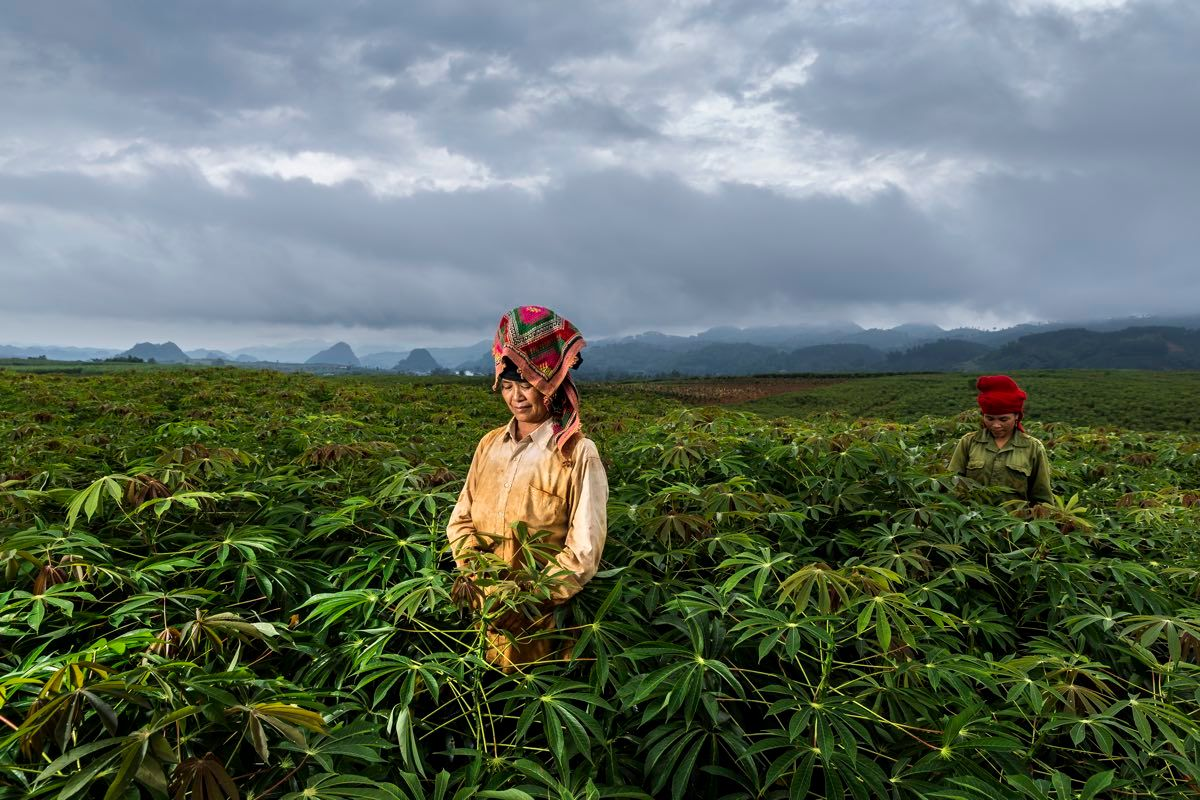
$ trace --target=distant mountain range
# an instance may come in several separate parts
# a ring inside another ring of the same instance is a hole
[[[888,329],[865,329],[851,322],[743,328],[719,326],[688,337],[653,332],[591,341],[577,375],[582,379],[677,375],[695,376],[809,372],[999,371],[1038,368],[1097,368],[1200,369],[1200,315],[1111,319],[1077,323],[1024,324],[1003,329],[943,328],[926,324],[907,324]],[[43,357],[54,360],[83,361],[123,356],[164,363],[221,363],[317,372],[388,371],[422,375],[441,371],[478,374],[491,374],[490,339],[463,347],[378,350],[359,357],[346,342],[307,341],[226,351],[200,349],[185,352],[172,342],[138,344],[126,351],[64,347],[21,347],[0,344],[0,358]]]
[[[767,347],[755,344],[717,343],[681,350],[637,342],[596,346],[586,350],[580,377],[609,378],[679,374],[685,376],[799,373],[958,371],[986,373],[1038,368],[1129,368],[1163,370],[1200,368],[1200,324],[1195,328],[1156,326],[1131,327],[1113,331],[1096,331],[1079,328],[1054,330],[991,343],[958,338],[943,338],[902,349],[885,350],[860,343],[821,344],[791,349]]]

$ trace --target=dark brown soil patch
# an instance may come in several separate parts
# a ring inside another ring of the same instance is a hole
[[[689,404],[708,405],[740,404],[780,394],[804,391],[846,381],[842,378],[749,377],[734,378],[702,378],[661,381],[652,381],[618,384],[623,387],[633,388],[674,398]]]

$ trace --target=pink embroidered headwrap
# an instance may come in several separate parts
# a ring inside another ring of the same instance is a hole
[[[562,389],[563,411],[561,418],[553,422],[555,446],[565,455],[571,439],[581,429],[579,394],[569,373],[586,343],[580,333],[568,320],[541,306],[522,306],[513,309],[501,318],[495,336],[492,349],[495,366],[494,391],[499,383],[505,358],[512,362],[525,380],[549,398]]]

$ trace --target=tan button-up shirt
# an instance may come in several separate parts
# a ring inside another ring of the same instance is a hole
[[[549,420],[524,438],[518,438],[515,418],[506,426],[488,432],[478,444],[465,483],[450,518],[447,530],[453,555],[460,569],[466,566],[464,555],[470,549],[490,551],[511,565],[519,554],[512,523],[525,522],[530,533],[547,531],[547,543],[559,549],[554,560],[567,573],[552,597],[561,603],[579,591],[597,572],[606,538],[607,477],[594,442],[584,437],[575,445],[570,466],[565,465],[552,440],[553,428]]]

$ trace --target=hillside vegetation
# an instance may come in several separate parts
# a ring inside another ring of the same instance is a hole
[[[1110,370],[1030,370],[1010,373],[1029,394],[1026,411],[1029,420],[1145,430],[1200,431],[1200,372],[1157,372]],[[975,409],[975,374],[917,374],[859,377],[793,392],[778,393],[743,404],[738,407],[770,416],[807,417],[818,414],[913,422],[926,415],[948,416]]]
[[[505,676],[484,662],[482,636],[444,549],[444,525],[479,435],[505,418],[485,382],[339,378],[213,369],[75,376],[0,374],[0,798],[327,798],[331,800],[597,798],[874,798],[958,800],[1195,797],[1200,779],[1200,442],[1179,433],[1112,432],[1062,424],[1029,426],[1048,444],[1060,503],[1034,509],[998,506],[987,493],[942,472],[953,441],[975,425],[970,418],[927,417],[915,423],[769,418],[737,411],[687,408],[637,387],[587,387],[583,419],[606,461],[611,488],[605,569],[561,614],[560,627],[574,638],[574,660]],[[518,612],[541,599],[547,580],[535,561],[526,571],[480,578],[503,589],[484,613]],[[1029,376],[1035,398],[1050,397],[1050,376]]]
[[[689,376],[788,373],[956,371],[985,373],[1033,369],[1105,369],[1200,370],[1200,330],[1160,326],[1156,327],[1129,327],[1111,332],[1072,328],[1033,333],[1010,339],[985,336],[986,340],[959,338],[949,333],[942,339],[920,341],[908,347],[898,345],[890,332],[878,332],[882,338],[864,332],[848,340],[792,347],[785,343],[713,342],[701,337],[643,337],[636,340],[601,344],[591,349],[581,376],[597,378],[615,378],[628,375],[655,376],[674,374]],[[472,368],[487,368],[486,356]]]

